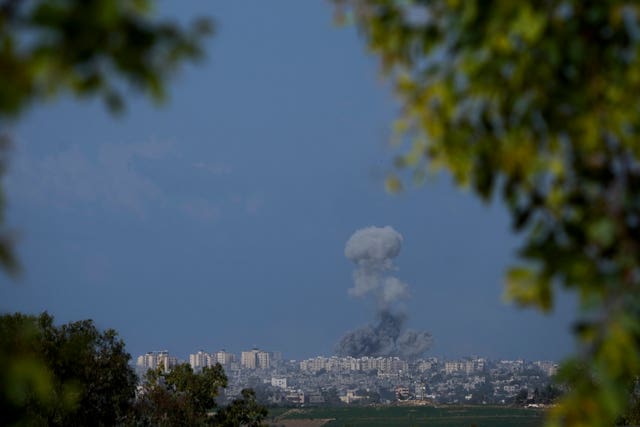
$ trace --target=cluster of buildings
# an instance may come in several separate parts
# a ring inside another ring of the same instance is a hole
[[[209,367],[214,366],[218,363],[224,366],[229,366],[237,360],[235,354],[223,350],[212,353],[208,353],[201,350],[194,354],[189,354],[189,363],[194,370],[199,370],[205,367]]]
[[[273,361],[278,362],[282,360],[282,354],[279,352],[268,352],[255,348],[250,350],[241,352],[239,359],[235,353],[229,352],[225,350],[209,353],[201,350],[195,353],[189,355],[188,362],[195,371],[198,371],[205,367],[210,367],[220,364],[228,371],[243,369],[253,370],[254,369],[269,369]],[[167,371],[177,364],[182,363],[177,357],[169,355],[168,351],[165,350],[161,351],[153,351],[137,357],[136,362],[136,369],[139,373],[143,373],[150,369],[155,369],[159,367]]]
[[[410,370],[408,362],[397,357],[364,357],[360,358],[346,357],[324,357],[320,356],[315,358],[304,360],[299,363],[300,371],[315,373],[322,370],[330,372],[334,372],[343,370],[352,371],[371,371],[373,370],[384,373],[397,373]]]
[[[469,374],[483,370],[485,365],[485,359],[481,358],[476,358],[472,359],[453,361],[446,361],[444,364],[444,368],[445,374],[452,374],[456,372],[463,372]]]
[[[548,395],[558,365],[552,361],[499,360],[495,361],[480,357],[472,357],[454,360],[447,360],[434,357],[410,361],[395,357],[316,357],[299,361],[283,359],[281,353],[265,351],[255,348],[236,354],[223,350],[211,353],[200,351],[190,355],[188,362],[195,371],[219,363],[224,367],[229,383],[225,393],[226,398],[231,399],[239,395],[243,388],[252,387],[261,403],[276,405],[300,405],[389,403],[395,401],[414,401],[418,403],[447,403],[504,404],[514,402],[517,396],[533,399]],[[169,369],[179,362],[177,358],[169,355],[165,350],[138,356],[137,367],[139,372],[159,367]]]
[[[136,363],[136,370],[140,373],[144,373],[151,369],[154,370],[160,367],[166,372],[170,370],[179,363],[178,357],[170,356],[167,350],[148,352],[146,354],[138,356]]]

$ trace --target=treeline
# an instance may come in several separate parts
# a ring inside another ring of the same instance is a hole
[[[555,403],[562,395],[563,393],[562,389],[551,384],[549,384],[543,388],[535,388],[531,394],[531,396],[527,389],[521,389],[514,399],[514,403],[518,405],[535,404],[543,404],[547,405]]]
[[[125,343],[112,328],[101,332],[90,319],[56,326],[53,317],[46,313],[36,316],[15,313],[0,316],[0,425],[8,426],[263,426],[268,410],[256,402],[255,394],[251,389],[242,390],[241,397],[226,406],[218,406],[216,402],[219,392],[227,386],[227,378],[220,364],[195,373],[188,364],[179,365],[167,373],[162,370],[148,371],[139,388],[137,377],[129,364],[131,357],[125,350]]]

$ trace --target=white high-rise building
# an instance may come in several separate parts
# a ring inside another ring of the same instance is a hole
[[[168,351],[164,351],[158,352],[157,361],[157,367],[162,367],[166,373],[170,370],[179,363],[177,357],[171,356],[169,355]]]
[[[150,369],[156,369],[161,366],[165,371],[169,371],[172,368],[177,365],[178,361],[177,357],[170,356],[167,350],[162,351],[149,352],[144,355],[139,356],[137,359],[137,368],[144,372]]]
[[[157,366],[157,352],[149,352],[145,354],[138,356],[136,366],[141,370],[145,372],[150,369],[155,369]]]
[[[216,352],[214,355],[217,363],[219,363],[224,366],[228,365],[235,361],[236,357],[235,358],[235,354],[223,350]]]
[[[194,354],[190,354],[189,358],[189,362],[191,366],[194,371],[200,371],[202,368],[211,366],[216,363],[213,360],[212,355],[201,350]]]
[[[243,351],[241,354],[241,365],[243,368],[252,369],[260,368],[261,369],[268,369],[270,366],[270,355],[267,351],[262,351],[256,348],[249,351]]]
[[[263,369],[268,369],[270,366],[270,355],[268,352],[262,351],[258,351],[256,354],[257,363],[257,367]]]
[[[256,355],[259,351],[257,349],[253,349],[253,350],[241,352],[241,365],[243,368],[252,369],[256,369],[257,365],[257,359]]]

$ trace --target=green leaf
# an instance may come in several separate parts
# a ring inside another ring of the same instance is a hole
[[[546,312],[552,308],[551,290],[550,279],[529,268],[521,267],[514,267],[509,270],[506,277],[506,285],[504,297],[507,301],[511,301],[522,306],[536,306]]]

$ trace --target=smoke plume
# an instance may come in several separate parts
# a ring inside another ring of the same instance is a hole
[[[356,231],[347,242],[345,248],[345,256],[350,260],[355,263],[357,267],[353,274],[354,282],[354,287],[349,290],[350,294],[359,297],[373,295],[382,311],[396,301],[408,297],[408,286],[397,278],[389,275],[394,269],[392,260],[399,254],[403,239],[401,235],[391,227],[387,226],[382,228],[370,227]]]
[[[431,335],[425,331],[405,330],[406,316],[395,303],[409,296],[408,285],[391,274],[395,271],[393,259],[399,255],[403,240],[402,235],[389,226],[384,227],[369,227],[356,231],[348,240],[345,247],[345,256],[357,266],[353,274],[354,286],[348,290],[351,295],[363,298],[373,298],[376,303],[377,312],[376,314],[377,322],[349,332],[341,339],[336,348],[336,354],[343,356],[361,357],[366,356],[398,356],[410,359],[421,356],[431,345]]]

